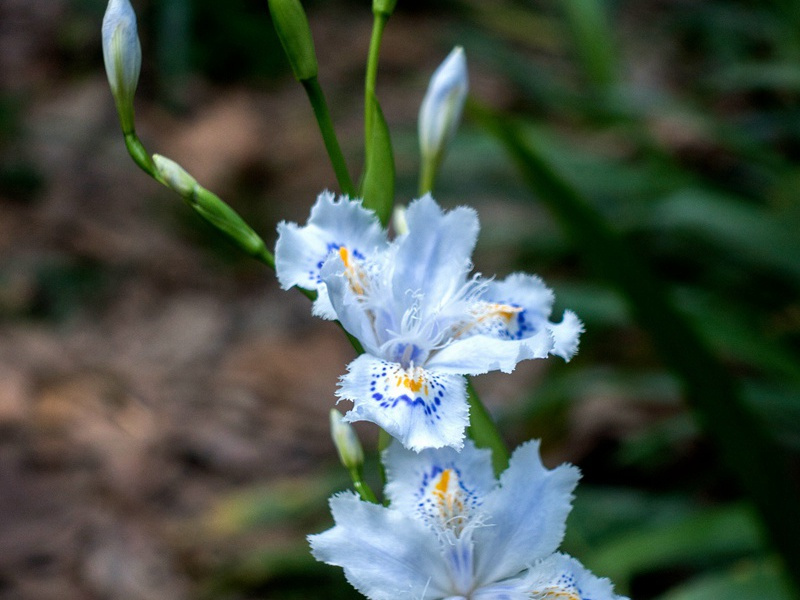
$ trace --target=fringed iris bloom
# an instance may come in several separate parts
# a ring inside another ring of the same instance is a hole
[[[576,467],[564,464],[550,471],[541,464],[538,442],[529,442],[518,448],[498,482],[493,476],[490,451],[476,448],[469,440],[460,454],[449,448],[412,453],[395,442],[383,455],[388,481],[385,491],[390,503],[388,507],[363,501],[350,491],[332,497],[330,503],[335,523],[332,529],[309,537],[313,555],[319,560],[343,568],[349,583],[371,600],[627,600],[614,594],[609,580],[595,577],[576,560],[556,551],[563,537],[573,491],[580,475]]]
[[[445,213],[429,195],[413,202],[405,213],[409,232],[389,242],[373,213],[363,208],[360,202],[321,194],[305,227],[281,222],[276,250],[276,270],[282,287],[300,286],[320,293],[313,310],[319,316],[338,319],[347,332],[358,339],[366,352],[354,360],[340,383],[339,398],[355,403],[345,417],[347,421],[372,420],[412,450],[450,446],[460,449],[469,419],[465,375],[476,375],[495,370],[511,372],[519,361],[555,354],[569,360],[576,351],[582,326],[575,314],[567,310],[560,324],[549,322],[554,296],[538,277],[517,273],[500,282],[470,275],[471,257],[479,229],[477,214],[464,206]]]

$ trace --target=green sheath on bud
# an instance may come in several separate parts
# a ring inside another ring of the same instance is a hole
[[[199,185],[196,180],[177,163],[163,156],[156,154],[152,157],[159,180],[182,197],[197,214],[222,233],[233,243],[246,253],[270,265],[274,265],[274,259],[262,240],[236,212],[216,195]]]
[[[390,16],[393,12],[397,3],[397,0],[373,0],[372,10],[374,14],[381,14],[386,16]]]
[[[318,76],[318,67],[313,40],[305,12],[299,0],[269,0],[269,7],[275,29],[287,56],[297,81],[303,81]]]

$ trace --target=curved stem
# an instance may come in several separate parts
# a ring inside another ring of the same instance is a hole
[[[356,191],[349,173],[344,156],[338,141],[325,97],[317,77],[313,77],[301,81],[307,94],[319,126],[327,152],[342,192],[352,197],[355,195]]]

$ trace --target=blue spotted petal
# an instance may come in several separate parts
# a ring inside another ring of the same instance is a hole
[[[463,498],[462,504],[466,507],[472,506],[477,510],[484,498],[496,485],[490,450],[477,448],[472,440],[467,439],[462,450],[458,452],[452,448],[444,448],[437,450],[428,449],[417,454],[406,449],[397,443],[393,443],[384,451],[382,460],[386,470],[387,483],[385,492],[390,501],[392,507],[411,515],[415,515],[423,521],[430,522],[430,514],[441,499],[437,497],[436,490],[432,489],[443,471],[452,470],[452,480],[457,483]]]
[[[468,410],[464,377],[455,375],[439,374],[420,367],[405,369],[399,364],[365,354],[350,363],[347,374],[342,377],[337,395],[341,399],[353,401],[353,408],[344,417],[348,422],[366,420],[376,423],[407,447],[415,451],[446,446],[461,448],[463,444],[464,432],[468,422]]]

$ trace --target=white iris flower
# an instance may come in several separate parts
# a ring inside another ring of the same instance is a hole
[[[374,600],[627,600],[614,594],[610,581],[595,577],[576,560],[556,551],[562,540],[573,491],[579,477],[579,469],[567,464],[548,471],[540,462],[538,441],[519,446],[498,482],[493,476],[490,453],[468,441],[461,453],[449,448],[412,453],[395,442],[383,455],[388,480],[386,491],[390,507],[365,502],[349,491],[335,496],[329,501],[336,526],[326,532],[308,537],[316,559],[343,568],[348,581],[365,596]]]
[[[567,360],[576,352],[582,326],[575,314],[567,310],[560,324],[549,322],[554,296],[538,277],[517,273],[500,282],[470,275],[470,259],[480,226],[475,211],[464,206],[445,213],[429,195],[411,203],[405,215],[409,231],[389,243],[375,216],[358,202],[323,194],[318,199],[306,227],[281,222],[276,250],[277,276],[284,289],[295,285],[320,292],[313,311],[319,316],[338,319],[347,332],[359,340],[366,352],[354,360],[340,383],[339,398],[355,403],[344,419],[351,421],[366,420],[375,422],[413,451],[444,446],[461,447],[469,417],[464,375],[476,375],[495,370],[511,372],[519,361],[556,354]]]

